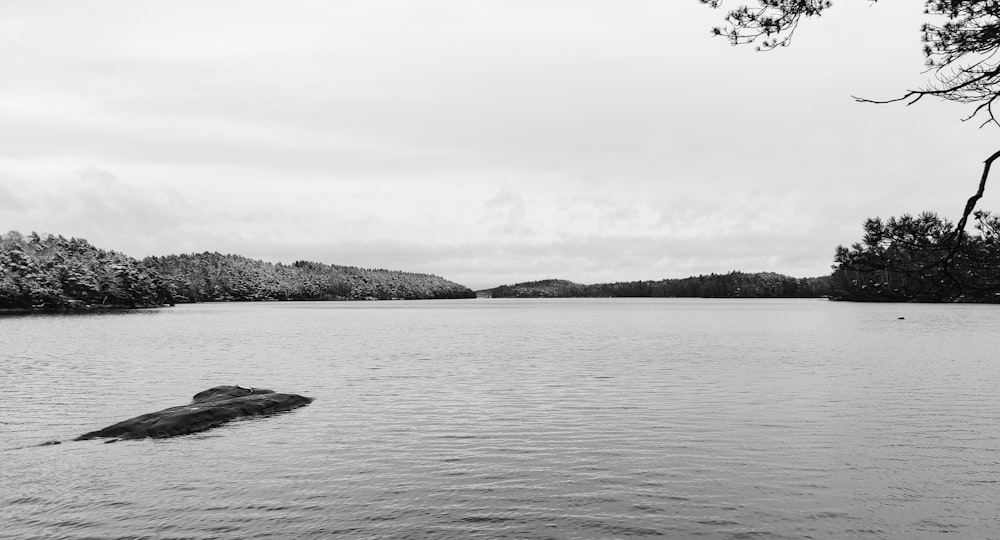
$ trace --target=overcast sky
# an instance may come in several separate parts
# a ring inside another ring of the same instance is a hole
[[[921,51],[922,2],[840,1],[826,16],[803,23],[791,47],[768,53],[732,47],[709,32],[725,15],[693,0],[297,1],[37,1],[0,3],[0,229],[74,236],[135,256],[219,250],[286,264],[298,260],[433,273],[475,288],[546,278],[563,278],[586,283],[674,277],[733,270],[774,271],[801,277],[828,274],[835,246],[860,240],[863,219],[932,209],[955,220],[978,181],[982,160],[996,149],[996,130],[962,122],[967,106],[929,101],[910,106],[856,104],[850,95],[887,99],[926,82]],[[994,185],[981,206],[1000,210]]]

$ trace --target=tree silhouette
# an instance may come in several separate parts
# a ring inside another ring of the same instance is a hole
[[[995,0],[924,0],[924,11],[930,20],[920,27],[927,67],[933,77],[925,87],[903,91],[898,97],[883,100],[854,97],[859,102],[883,104],[897,102],[912,104],[928,96],[974,106],[964,120],[982,119],[981,128],[990,124],[1000,126],[994,106],[1000,96],[1000,3]],[[758,0],[755,4],[738,6],[727,13],[725,26],[714,28],[713,33],[726,38],[734,45],[757,44],[758,50],[767,50],[789,45],[802,19],[819,16],[834,5],[831,0]],[[983,196],[992,164],[1000,155],[999,149],[985,160],[977,191],[967,200],[960,219],[950,233],[941,238],[942,245],[948,246],[941,263],[946,267],[950,266],[966,237],[965,230],[978,202]],[[720,8],[725,0],[698,0],[714,8]]]
[[[986,212],[974,213],[976,234],[970,235],[952,257],[949,265],[942,264],[942,239],[949,235],[953,224],[929,211],[916,216],[908,215],[886,219],[872,218],[865,222],[863,240],[848,247],[838,246],[835,260],[836,264],[832,279],[834,296],[843,299],[866,301],[953,301],[996,302],[1000,293],[1000,218]]]

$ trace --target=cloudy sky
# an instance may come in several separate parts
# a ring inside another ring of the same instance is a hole
[[[855,104],[850,95],[887,99],[926,82],[918,30],[923,19],[921,2],[839,2],[825,17],[803,23],[790,48],[767,53],[732,47],[709,32],[724,16],[692,0],[402,0],[150,2],[36,0],[0,3],[0,229],[76,236],[134,256],[215,250],[289,264],[297,259],[433,273],[476,288],[543,278],[563,278],[585,283],[675,277],[734,270],[779,272],[802,277],[828,273],[835,245],[858,241],[864,218],[932,210],[955,219],[978,181],[981,161],[996,148],[996,131],[959,120],[970,111],[962,105],[928,101],[912,106]],[[981,206],[1000,209],[990,191]]]

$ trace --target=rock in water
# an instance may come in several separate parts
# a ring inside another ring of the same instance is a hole
[[[277,393],[271,390],[233,386],[219,386],[196,394],[191,404],[174,407],[132,418],[93,432],[83,434],[74,440],[88,440],[98,438],[131,439],[152,438],[166,438],[208,430],[235,419],[250,416],[271,414],[304,406],[312,402],[313,398],[293,394]]]

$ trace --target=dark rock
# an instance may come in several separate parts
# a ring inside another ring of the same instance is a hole
[[[155,438],[166,438],[208,430],[238,418],[281,412],[304,406],[312,402],[313,398],[293,394],[277,393],[271,390],[233,386],[219,386],[196,394],[191,404],[173,407],[135,417],[99,430],[83,434],[74,440],[88,440],[98,438],[128,439]]]

